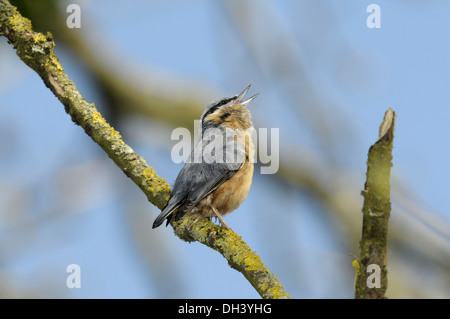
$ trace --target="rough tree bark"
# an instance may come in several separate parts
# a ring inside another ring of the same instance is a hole
[[[362,194],[364,198],[363,210],[363,221],[362,238],[360,242],[360,259],[352,261],[356,271],[355,286],[355,298],[360,299],[384,299],[387,286],[387,242],[388,222],[390,215],[391,208],[390,197],[390,171],[392,164],[392,155],[394,132],[395,114],[390,108],[385,114],[384,119],[379,128],[379,138],[376,143],[370,147],[368,155],[366,179],[366,183]]]

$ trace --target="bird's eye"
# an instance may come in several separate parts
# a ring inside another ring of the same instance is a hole
[[[227,113],[224,114],[220,117],[222,121],[225,121],[231,114],[227,112]]]

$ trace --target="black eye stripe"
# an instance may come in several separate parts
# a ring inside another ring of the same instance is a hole
[[[212,107],[204,114],[204,118],[205,118],[209,115],[215,112],[220,106],[221,105],[216,105]]]
[[[219,107],[228,103],[232,100],[236,98],[234,97],[230,97],[232,98],[225,99],[219,102],[216,106]]]
[[[213,113],[219,108],[224,105],[225,105],[237,97],[235,96],[230,98],[224,99],[222,100],[212,107],[204,114],[203,118],[205,118],[209,115]]]
[[[221,116],[222,121],[224,121],[230,116],[232,115],[228,112],[224,114]]]

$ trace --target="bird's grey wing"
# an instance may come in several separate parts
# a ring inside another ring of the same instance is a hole
[[[223,163],[186,163],[180,172],[175,182],[170,200],[167,205],[156,219],[153,225],[153,228],[157,227],[163,223],[165,219],[177,210],[176,219],[180,218],[199,203],[202,199],[214,191],[223,183],[234,175],[239,169],[241,164],[237,165],[232,163],[231,164]]]
[[[194,159],[194,163],[189,163],[185,165],[178,178],[180,185],[190,178],[189,189],[180,190],[185,200],[178,210],[176,218],[179,219],[187,212],[194,207],[204,198],[214,191],[237,172],[243,164],[245,156],[245,148],[243,144],[235,138],[236,132],[231,129],[219,128],[221,129],[210,129],[204,134],[191,155],[191,159]],[[201,151],[198,150],[200,145],[202,145]]]
[[[217,138],[211,138],[206,135],[192,152],[188,162],[184,165],[175,182],[172,193],[167,205],[156,219],[152,228],[158,227],[167,218],[177,210],[176,216],[177,220],[194,207],[205,197],[214,191],[223,183],[234,175],[242,165],[245,157],[245,150],[242,144],[235,141],[233,134],[228,134],[223,142]],[[214,154],[219,154],[222,160],[216,156],[199,150],[199,144],[202,144],[202,150],[215,150]],[[223,148],[224,142],[227,146]],[[218,150],[223,150],[223,152],[218,152]]]
[[[187,171],[192,179],[192,183],[186,194],[185,200],[178,211],[176,217],[178,219],[182,217],[187,212],[194,207],[204,198],[210,194],[226,181],[232,177],[239,169],[241,164],[237,165],[224,163],[201,164],[193,163],[192,165],[188,166]],[[182,191],[183,195],[186,191]]]

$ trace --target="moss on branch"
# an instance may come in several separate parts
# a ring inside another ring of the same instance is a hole
[[[385,298],[385,294],[387,287],[387,241],[388,223],[391,209],[390,196],[390,171],[392,164],[392,155],[394,132],[395,114],[390,108],[386,113],[383,121],[380,126],[379,133],[379,138],[376,143],[370,147],[368,155],[366,179],[366,183],[362,194],[364,198],[363,211],[363,222],[362,237],[360,243],[360,256],[358,260],[354,260],[352,264],[356,270],[355,283],[355,297],[358,299],[376,299]],[[367,271],[369,265],[373,265],[378,266],[380,270],[379,287],[368,284],[368,277],[373,273]]]
[[[120,133],[110,126],[102,116],[93,103],[88,103],[83,97],[75,85],[69,78],[60,64],[53,50],[55,44],[52,36],[49,32],[45,35],[33,31],[31,21],[21,16],[19,12],[5,0],[0,0],[0,35],[5,36],[14,47],[19,58],[39,75],[47,86],[65,107],[65,111],[70,115],[74,123],[81,126],[89,136],[93,139],[124,172],[129,177],[137,184],[146,195],[149,201],[159,208],[163,208],[170,193],[170,188],[166,181],[155,174],[143,173],[149,168],[144,159],[136,154],[122,139]],[[159,185],[159,192],[151,191],[146,185],[149,180]]]
[[[228,231],[214,224],[208,219],[201,220],[193,224],[196,217],[187,215],[178,222],[173,221],[171,222],[175,232],[178,237],[188,242],[197,241],[221,253],[227,259],[229,266],[242,273],[245,277],[259,293],[262,298],[269,299],[289,299],[290,297],[285,291],[279,280],[263,263],[260,258],[242,239],[242,238],[233,231]]]

